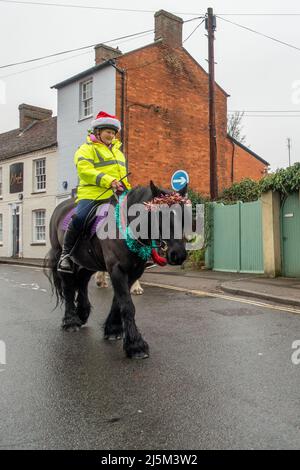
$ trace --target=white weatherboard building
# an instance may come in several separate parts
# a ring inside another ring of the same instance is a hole
[[[48,227],[51,215],[56,205],[57,175],[57,141],[56,118],[51,116],[53,111],[23,104],[19,106],[20,118],[20,128],[0,134],[0,257],[8,257],[43,258],[50,248]]]

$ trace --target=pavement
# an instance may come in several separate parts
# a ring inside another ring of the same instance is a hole
[[[159,284],[172,287],[206,291],[214,293],[224,292],[238,296],[247,297],[252,297],[286,305],[300,307],[300,278],[286,278],[282,277],[272,278],[268,278],[262,275],[238,273],[220,272],[202,269],[200,270],[195,270],[185,267],[186,268],[169,266],[163,267],[154,266],[147,269],[142,277],[141,282]],[[0,263],[15,264],[40,267],[43,263],[43,259],[21,258],[6,258],[0,257]]]

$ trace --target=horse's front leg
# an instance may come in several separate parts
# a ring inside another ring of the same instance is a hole
[[[119,305],[124,330],[123,347],[126,354],[129,358],[141,359],[149,357],[149,349],[148,345],[137,328],[135,321],[135,308],[131,298],[130,289],[130,283],[128,279],[128,275],[120,269],[119,265],[115,265],[112,270],[111,275],[112,284],[113,286],[116,299]]]

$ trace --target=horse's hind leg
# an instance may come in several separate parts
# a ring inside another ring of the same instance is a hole
[[[91,309],[91,305],[89,301],[88,294],[88,284],[90,279],[93,274],[93,272],[82,268],[78,271],[77,275],[76,282],[78,288],[78,292],[76,300],[77,305],[75,313],[77,317],[78,316],[82,323],[82,325],[86,323],[89,317]]]
[[[104,327],[104,338],[108,340],[115,340],[122,339],[123,333],[123,328],[121,314],[120,307],[118,303],[116,295],[114,296],[110,312],[105,322]]]
[[[75,304],[76,286],[76,274],[66,273],[60,272],[60,276],[62,281],[62,288],[65,308],[65,312],[64,316],[62,320],[62,328],[67,331],[78,331],[83,324],[77,313]]]
[[[149,349],[148,345],[144,340],[135,323],[135,307],[131,298],[129,285],[131,284],[128,279],[128,275],[121,270],[117,264],[113,268],[111,273],[110,273],[116,299],[120,307],[120,311],[123,324],[124,332],[123,346],[127,356],[130,358],[140,359],[149,357]]]

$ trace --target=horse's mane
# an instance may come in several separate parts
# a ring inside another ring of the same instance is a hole
[[[151,200],[153,196],[152,193],[150,186],[145,187],[138,185],[129,191],[128,196],[128,206],[139,203],[147,202]]]
[[[139,203],[148,202],[152,200],[153,198],[153,194],[150,186],[146,186],[146,187],[138,185],[128,192],[128,206]],[[167,194],[172,192],[170,191],[165,189],[159,188],[158,188],[163,194]]]

